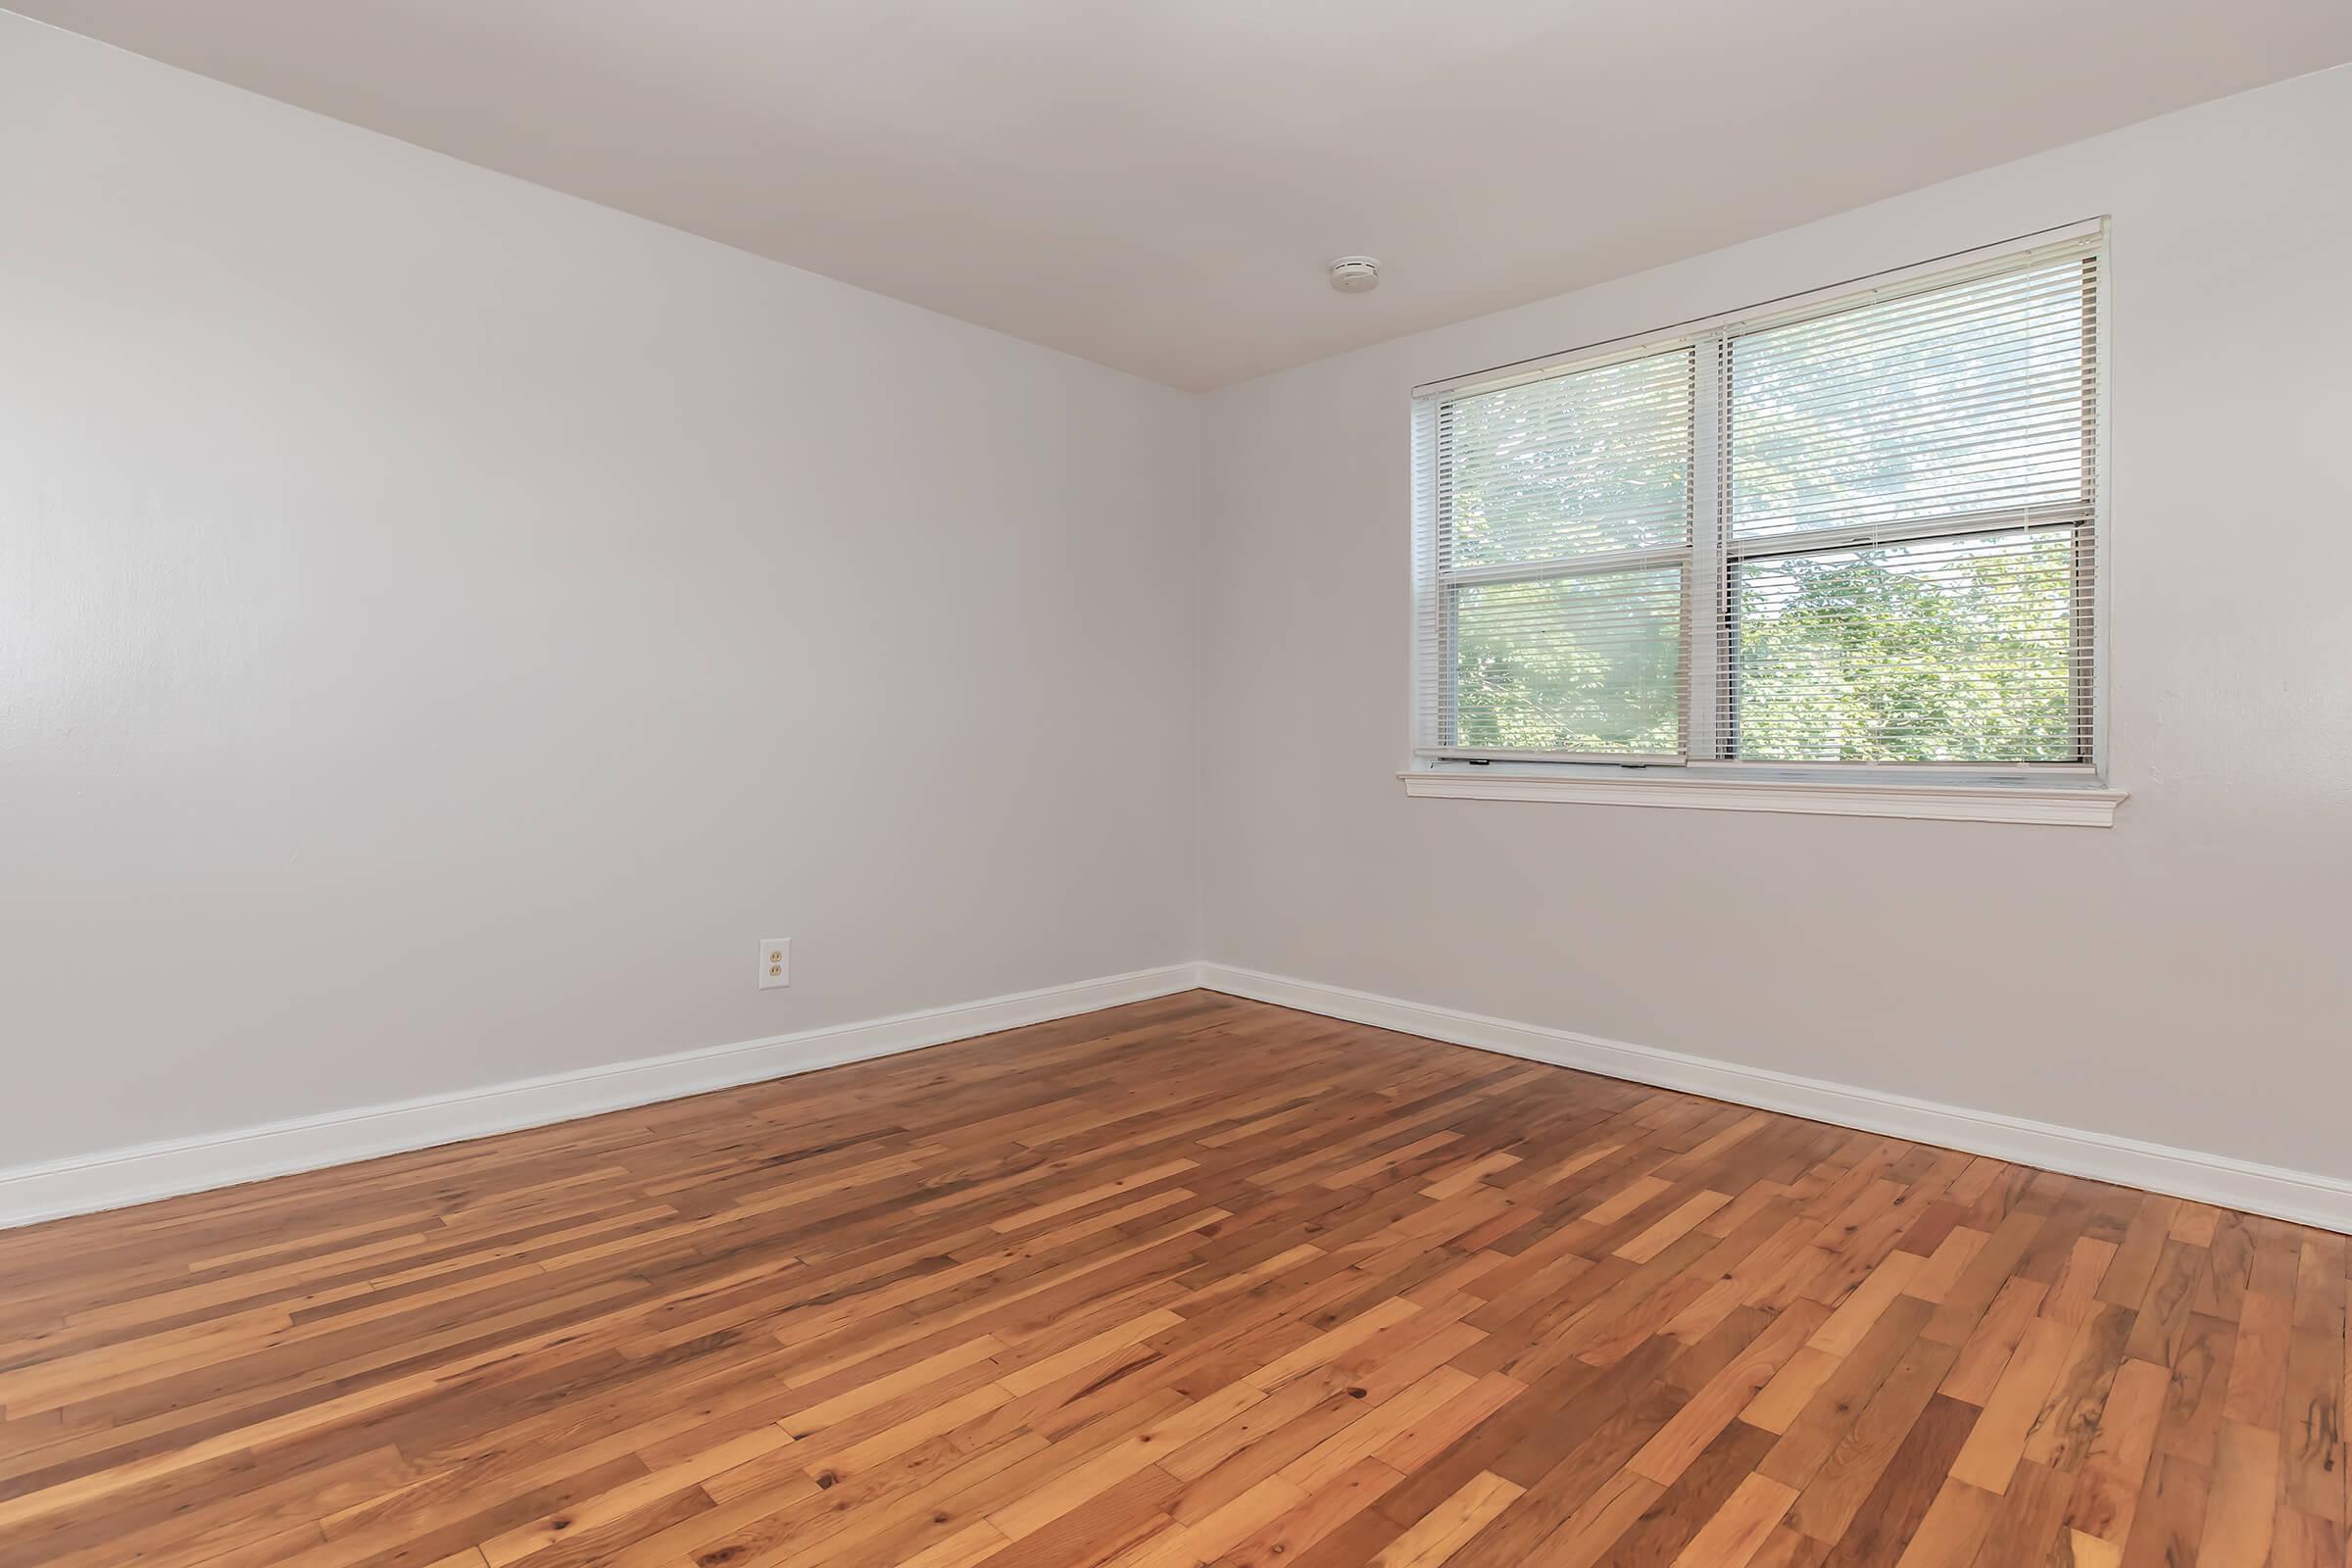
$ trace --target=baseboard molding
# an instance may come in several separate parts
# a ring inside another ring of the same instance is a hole
[[[473,1139],[862,1060],[1193,989],[1199,984],[1198,964],[1182,963],[833,1027],[822,1028],[324,1115],[280,1121],[212,1136],[153,1144],[62,1161],[0,1169],[0,1229]]]
[[[387,1155],[762,1081],[1032,1024],[1200,987],[1350,1021],[2273,1216],[2352,1233],[2352,1181],[1932,1102],[1210,962],[1170,965],[877,1019],[650,1058],[55,1162],[0,1169],[0,1229]]]
[[[1977,1110],[1332,986],[1208,962],[1200,964],[1202,986],[1225,994],[1843,1126],[2231,1207],[2341,1232],[2352,1232],[2352,1182],[2122,1137]]]

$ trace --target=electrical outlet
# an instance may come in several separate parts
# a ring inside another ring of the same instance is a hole
[[[786,988],[790,983],[790,938],[763,939],[760,947],[757,982],[759,989]]]

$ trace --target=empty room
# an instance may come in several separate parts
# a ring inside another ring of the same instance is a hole
[[[1142,5],[1138,0],[0,0],[0,1568],[2352,1568],[2344,1412],[2352,1402],[2352,7],[2341,0],[2001,0],[1945,8],[1764,0]]]

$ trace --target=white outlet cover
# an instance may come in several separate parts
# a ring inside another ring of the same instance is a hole
[[[759,989],[788,988],[790,981],[790,938],[762,939],[758,956],[757,983]]]

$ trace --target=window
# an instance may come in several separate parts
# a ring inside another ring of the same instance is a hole
[[[2071,773],[2089,783],[2097,762],[2096,551],[2102,235],[2085,229],[2059,241],[1911,272],[1604,352],[1425,389],[1415,400],[1416,755],[1424,768],[1517,760],[1603,768],[1677,766],[1711,777],[1912,779]]]

